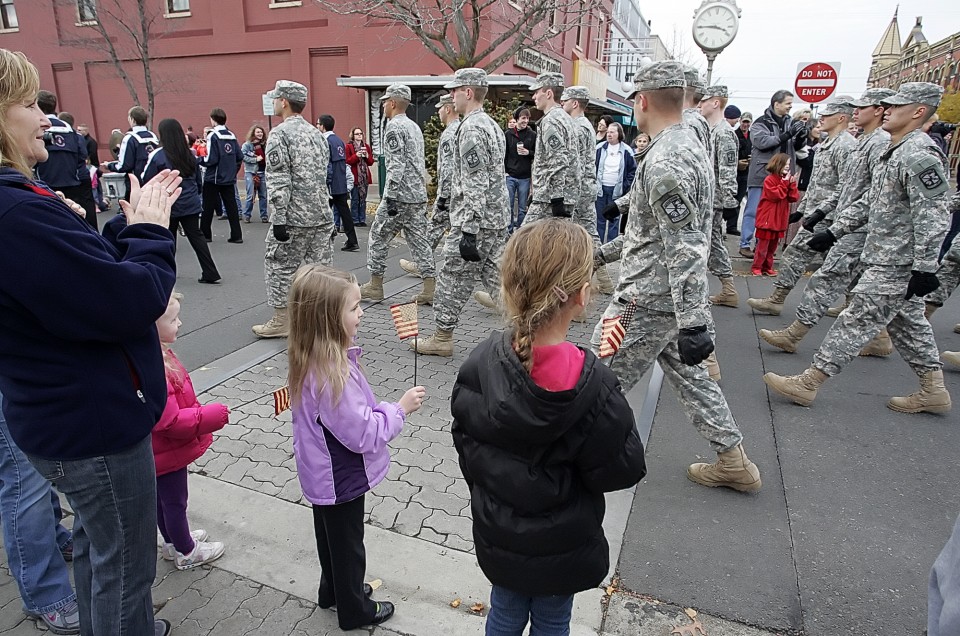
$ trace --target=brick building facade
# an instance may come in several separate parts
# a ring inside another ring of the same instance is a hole
[[[922,17],[917,17],[916,22],[905,41],[901,42],[897,13],[895,12],[892,20],[872,54],[872,61],[868,82],[869,86],[896,88],[902,83],[921,81],[936,83],[942,86],[949,92],[954,92],[960,89],[960,31],[933,44],[928,41],[922,30]]]

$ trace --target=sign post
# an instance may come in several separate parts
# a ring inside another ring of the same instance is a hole
[[[799,63],[795,84],[795,94],[798,100],[810,104],[816,104],[829,98],[835,91],[838,82],[840,63],[833,63],[818,62],[814,63]]]
[[[269,94],[266,93],[262,95],[262,113],[268,117],[268,130],[272,130],[272,116],[274,115],[273,102],[273,98],[269,97]]]

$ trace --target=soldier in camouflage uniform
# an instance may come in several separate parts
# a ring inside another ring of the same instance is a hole
[[[884,151],[871,184],[866,240],[861,259],[865,267],[848,307],[840,314],[815,355],[812,366],[797,376],[764,375],[764,381],[775,391],[806,407],[814,401],[819,388],[828,377],[838,374],[885,325],[900,354],[919,377],[920,390],[908,396],[891,398],[886,406],[900,412],[949,412],[951,403],[945,384],[933,331],[924,314],[922,298],[940,286],[936,275],[938,251],[947,227],[947,180],[938,146],[919,129],[938,107],[944,89],[931,83],[903,83],[897,94],[882,101],[887,110],[883,126],[891,136],[891,145]],[[814,235],[809,244],[813,249],[828,249],[851,230],[853,223],[844,218]]]
[[[692,423],[719,455],[715,464],[697,463],[688,468],[689,479],[707,486],[723,486],[751,493],[761,489],[760,473],[741,448],[742,435],[718,386],[700,365],[713,350],[710,306],[707,296],[706,265],[712,206],[711,167],[702,148],[682,122],[683,76],[682,66],[675,62],[658,62],[641,69],[635,76],[635,115],[638,127],[653,136],[638,169],[630,194],[629,215],[626,222],[620,277],[614,295],[623,306],[635,301],[638,310],[628,327],[621,348],[611,361],[611,369],[618,375],[625,391],[629,391],[654,363],[658,361]]]
[[[453,356],[453,333],[463,308],[474,288],[478,276],[489,294],[496,296],[500,287],[499,262],[509,234],[510,214],[508,210],[504,162],[506,149],[506,138],[498,125],[482,108],[488,88],[487,74],[478,67],[457,70],[453,81],[444,86],[452,91],[457,112],[464,116],[456,135],[453,155],[452,192],[450,202],[450,231],[443,247],[439,281],[434,308],[437,329],[433,337],[414,341],[413,346],[421,353],[429,355]]]
[[[287,308],[288,292],[293,276],[303,262],[331,265],[335,231],[326,180],[327,166],[330,160],[329,145],[321,133],[301,116],[307,100],[307,87],[295,82],[280,79],[268,95],[273,98],[275,113],[284,120],[271,131],[265,150],[268,205],[272,226],[266,236],[265,275],[268,304],[274,308],[274,314],[266,324],[252,326],[253,333],[262,338],[286,337],[288,333]]]
[[[739,143],[733,130],[723,117],[729,94],[728,87],[721,85],[715,85],[705,89],[706,97],[700,101],[700,112],[710,126],[715,184],[713,207],[713,218],[708,266],[710,273],[718,277],[722,286],[720,294],[708,297],[712,304],[737,308],[739,298],[734,282],[731,260],[724,241],[725,231],[725,211],[740,207],[736,199],[737,187],[737,160],[739,149]]]
[[[579,164],[579,197],[574,207],[573,220],[585,228],[592,236],[595,247],[600,247],[601,243],[597,229],[596,216],[596,201],[599,190],[596,163],[596,132],[584,113],[590,99],[589,90],[584,86],[571,86],[564,90],[560,99],[563,110],[572,118],[574,125],[574,146]],[[600,293],[609,294],[613,291],[613,284],[605,266],[597,269],[596,274],[598,281],[597,289]]]
[[[419,126],[405,115],[412,97],[409,87],[402,84],[391,84],[380,99],[383,104],[384,114],[388,120],[383,134],[383,146],[386,168],[386,181],[384,193],[371,228],[367,260],[367,267],[371,275],[370,281],[361,286],[361,297],[370,300],[384,299],[383,280],[390,243],[401,230],[423,277],[423,290],[413,299],[420,304],[432,304],[435,290],[435,268],[433,250],[429,241],[424,206],[426,202],[425,161],[423,134]]]
[[[827,252],[823,264],[812,276],[803,291],[803,297],[796,313],[796,320],[784,330],[760,330],[759,335],[767,342],[792,354],[801,340],[828,310],[829,304],[840,292],[852,289],[858,281],[863,268],[861,257],[866,237],[866,228],[869,211],[869,196],[872,180],[877,171],[881,156],[889,145],[890,135],[881,128],[884,110],[881,101],[893,95],[895,91],[884,88],[871,88],[864,93],[860,100],[850,102],[854,109],[854,122],[864,130],[847,160],[846,175],[838,199],[836,221],[851,229]],[[889,355],[893,346],[885,329],[863,349],[860,355]]]
[[[575,130],[573,121],[560,106],[559,101],[563,91],[564,78],[560,73],[541,73],[531,87],[536,107],[544,113],[537,126],[537,148],[531,170],[531,200],[523,224],[548,216],[571,217],[574,206],[580,195],[578,184],[580,165],[577,161]]]
[[[688,65],[684,65],[684,76],[685,82],[683,120],[706,151],[710,163],[712,164],[714,151],[710,126],[698,109],[699,104],[704,97],[706,87],[697,69]]]
[[[437,184],[436,196],[428,234],[429,245],[435,250],[450,227],[449,218],[449,206],[453,168],[453,156],[455,137],[460,124],[460,118],[454,107],[452,95],[446,94],[440,97],[436,106],[441,123],[445,126],[438,143],[436,164]],[[420,271],[415,262],[405,259],[400,259],[400,268],[409,273],[420,277]]]
[[[823,131],[828,134],[827,140],[819,145],[814,156],[814,163],[809,186],[795,213],[789,218],[792,223],[803,217],[801,227],[782,254],[779,272],[774,283],[774,292],[768,298],[749,298],[748,303],[754,311],[764,314],[780,315],[784,300],[810,265],[823,257],[806,244],[819,224],[821,229],[828,227],[833,221],[842,187],[842,182],[846,177],[846,161],[857,144],[855,139],[846,131],[853,113],[852,96],[837,96],[822,109],[820,121]]]
[[[939,288],[926,297],[926,315],[929,319],[937,309],[939,309],[960,285],[960,239],[954,238],[948,250],[944,255],[937,275],[941,284]],[[950,197],[949,210],[952,215],[960,214],[960,192],[956,192]],[[953,328],[954,333],[960,333],[960,323]]]

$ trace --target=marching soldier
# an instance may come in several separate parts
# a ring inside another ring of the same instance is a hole
[[[287,298],[293,275],[303,262],[330,265],[332,261],[332,237],[335,233],[326,180],[327,168],[330,159],[328,142],[321,133],[302,117],[309,92],[303,84],[280,79],[268,96],[273,98],[274,113],[284,120],[271,131],[265,150],[268,205],[272,225],[266,236],[266,248],[264,260],[268,304],[274,308],[274,314],[266,324],[253,326],[252,331],[260,338],[286,337],[288,333]]]
[[[920,128],[935,113],[944,90],[933,83],[902,83],[898,93],[881,101],[886,109],[883,127],[891,136],[891,143],[882,155],[871,184],[868,207],[867,236],[861,259],[865,267],[848,306],[838,317],[814,357],[812,365],[798,376],[782,376],[767,372],[763,381],[778,393],[805,407],[812,404],[826,379],[841,372],[844,366],[856,357],[867,342],[886,326],[895,347],[919,378],[920,390],[906,397],[892,397],[887,404],[889,409],[909,413],[945,413],[951,409],[951,399],[944,385],[943,374],[933,331],[925,316],[922,297],[938,289],[937,257],[947,226],[947,179],[943,166],[943,153]],[[809,240],[809,248],[824,252],[849,233],[856,223],[843,217],[827,229],[822,229]]]
[[[385,128],[383,143],[387,174],[384,193],[371,228],[367,260],[367,266],[371,276],[370,281],[361,286],[361,297],[370,300],[384,299],[383,280],[390,243],[401,230],[423,277],[423,290],[413,299],[420,304],[429,304],[433,302],[435,286],[435,267],[433,253],[427,235],[427,222],[423,207],[426,202],[425,163],[423,135],[418,125],[407,117],[405,113],[412,99],[410,88],[402,84],[391,84],[380,99],[383,104],[384,114],[388,121]]]
[[[560,73],[541,73],[531,87],[535,106],[545,114],[538,123],[537,152],[534,156],[531,178],[532,201],[524,218],[524,224],[546,216],[571,217],[579,193],[577,181],[580,166],[576,161],[574,129],[572,120],[560,106],[559,101],[563,91],[564,78]]]
[[[504,167],[506,144],[504,134],[497,124],[482,108],[488,89],[487,75],[481,68],[466,68],[457,71],[453,81],[445,86],[452,91],[456,111],[464,116],[457,132],[453,156],[452,193],[450,204],[450,230],[443,248],[439,280],[434,307],[437,330],[433,337],[413,342],[417,351],[426,355],[453,356],[453,333],[464,305],[469,298],[478,276],[489,294],[496,296],[500,287],[499,263],[509,232],[510,216],[508,208]]]
[[[713,159],[713,147],[710,126],[697,108],[704,97],[706,87],[697,69],[689,65],[684,65],[684,72],[685,85],[684,90],[684,100],[683,121],[691,130],[705,150],[711,163]]]

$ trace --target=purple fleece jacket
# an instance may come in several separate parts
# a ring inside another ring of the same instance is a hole
[[[293,443],[299,478],[305,498],[314,505],[333,505],[353,500],[375,487],[388,474],[390,458],[387,444],[401,432],[405,416],[398,404],[377,401],[358,364],[361,353],[359,346],[348,349],[350,372],[340,399],[334,405],[328,386],[319,387],[312,373],[305,379],[299,404],[293,407]]]

